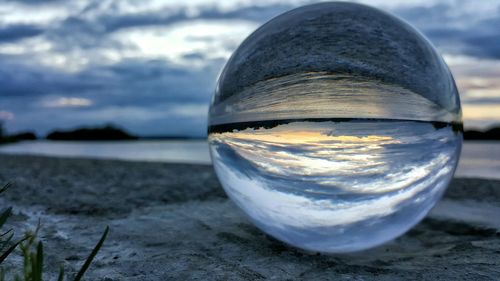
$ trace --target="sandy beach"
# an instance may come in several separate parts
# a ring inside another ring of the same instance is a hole
[[[42,225],[40,237],[44,242],[47,256],[46,269],[55,275],[46,275],[47,280],[53,279],[62,263],[70,273],[78,269],[108,224],[111,229],[109,237],[87,274],[86,280],[258,280],[264,279],[287,280],[293,279],[312,280],[500,280],[500,181],[487,179],[455,178],[445,196],[427,218],[407,234],[385,245],[368,251],[346,255],[322,255],[300,251],[283,244],[267,236],[251,225],[232,203],[227,199],[210,166],[202,165],[155,163],[107,160],[74,159],[0,154],[0,184],[11,180],[16,184],[0,198],[1,207],[13,206],[15,215],[9,222],[21,236],[22,230],[33,229],[40,218]],[[19,257],[11,256],[7,261],[6,269],[19,262]]]

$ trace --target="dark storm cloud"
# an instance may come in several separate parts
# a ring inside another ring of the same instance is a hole
[[[46,37],[52,41],[59,43],[54,47],[60,51],[70,50],[75,48],[84,49],[91,49],[100,46],[118,49],[125,47],[118,42],[109,39],[109,34],[126,28],[156,26],[166,26],[180,22],[195,20],[228,19],[242,19],[263,23],[274,16],[292,8],[292,4],[276,4],[265,6],[244,6],[227,12],[214,7],[201,8],[198,13],[193,14],[185,7],[165,7],[153,11],[124,14],[119,11],[115,5],[105,6],[102,1],[92,1],[79,12],[69,16],[64,20],[54,25],[48,30]],[[432,42],[442,50],[456,54],[463,54],[483,58],[500,58],[500,12],[494,17],[478,21],[471,15],[462,15],[456,12],[462,9],[460,5],[461,1],[457,1],[452,4],[439,4],[428,6],[410,6],[392,10],[398,15],[417,27],[430,38]],[[21,39],[26,37],[39,35],[43,32],[43,28],[32,25],[17,25],[0,28],[0,41]],[[97,11],[101,11],[97,17],[87,16]],[[470,23],[457,27],[453,23]],[[31,4],[38,1],[26,1]]]
[[[461,9],[461,1],[455,1],[454,5],[448,4],[439,4],[431,6],[421,7],[410,7],[395,9],[395,13],[415,26],[420,30],[442,51],[458,55],[462,54],[480,58],[500,59],[500,9],[497,8],[496,14],[493,17],[481,19],[480,15],[468,13],[460,13]]]
[[[53,93],[82,92],[99,89],[102,86],[100,82],[93,79],[86,79],[88,74],[84,73],[76,75],[72,75],[64,72],[42,66],[29,64],[28,62],[16,57],[4,56],[0,56],[0,76],[1,94],[2,98],[9,97],[13,98],[23,96],[38,96]]]
[[[498,9],[495,17],[476,20],[481,16],[470,14],[461,14],[461,1],[457,1],[452,4],[439,4],[427,6],[412,6],[395,9],[395,13],[414,25],[427,35],[438,48],[456,54],[464,54],[481,58],[489,58],[500,59],[500,9]],[[193,20],[238,19],[248,20],[263,23],[277,15],[293,8],[292,4],[275,4],[266,6],[247,6],[229,11],[223,11],[215,7],[206,7],[200,10],[198,14],[192,15],[187,8],[178,8],[174,10],[166,8],[155,11],[131,14],[125,14],[113,13],[112,8],[106,13],[92,21],[77,17],[69,18],[60,25],[68,30],[80,29],[81,34],[90,34],[94,38],[99,38],[116,31],[132,27],[165,26],[180,22]],[[88,5],[87,11],[91,11],[99,6],[98,4]],[[80,15],[85,16],[85,12]]]
[[[451,53],[468,55],[473,57],[484,58],[500,59],[500,28],[491,28],[495,26],[500,27],[500,18],[496,18],[494,19],[489,19],[472,25],[466,29],[452,28],[432,28],[424,29],[423,31],[438,47]]]
[[[108,66],[88,68],[76,73],[69,73],[40,66],[23,64],[0,56],[0,83],[2,87],[2,97],[12,97],[30,96],[37,98],[46,95],[70,95],[84,97],[95,98],[103,103],[145,105],[159,101],[168,102],[207,102],[214,83],[215,69],[190,70],[173,66],[162,60],[124,60],[116,64]]]
[[[82,96],[98,96],[99,100],[120,96],[118,103],[131,102],[146,103],[157,98],[181,101],[208,101],[210,94],[209,87],[213,86],[216,73],[222,65],[222,61],[213,61],[210,72],[204,71],[199,72],[172,66],[167,61],[149,60],[124,60],[113,65],[104,67],[91,65],[80,72],[69,73],[44,66],[29,63],[29,56],[5,56],[0,56],[0,82],[2,86],[2,96],[9,96],[13,97],[26,95],[41,96],[49,94],[67,94]],[[76,48],[92,50],[98,47],[106,47],[113,50],[119,50],[124,47],[121,43],[109,39],[108,34],[125,28],[156,25],[161,26],[194,19],[243,19],[262,20],[287,9],[290,5],[275,5],[263,7],[245,7],[227,12],[222,12],[215,8],[204,9],[197,15],[189,17],[187,9],[179,8],[173,11],[166,8],[153,12],[124,15],[117,13],[112,7],[105,15],[96,18],[86,17],[88,13],[103,8],[99,0],[90,3],[80,12],[70,16],[58,23],[51,24],[43,36],[54,44],[53,48],[62,54]],[[11,41],[41,34],[43,29],[34,25],[13,25],[0,28],[0,41]],[[193,52],[185,56],[186,59],[203,59],[205,54]],[[23,3],[35,4],[39,1],[24,1]],[[193,79],[199,83],[192,83]],[[141,99],[137,102],[139,94]]]
[[[464,102],[467,102],[467,104],[480,105],[496,104],[500,104],[500,97],[492,97],[486,98],[482,97],[482,98],[475,99],[471,98],[464,98]]]
[[[93,68],[71,75],[55,71],[48,73],[41,69],[27,69],[17,65],[17,72],[30,71],[17,78],[13,75],[4,79],[0,78],[2,85],[2,98],[0,102],[0,108],[13,112],[16,116],[15,127],[36,129],[39,134],[43,135],[55,128],[69,128],[77,126],[110,123],[122,125],[133,132],[147,135],[164,134],[198,136],[204,135],[206,126],[206,109],[202,106],[208,104],[216,72],[209,69],[191,70],[176,69],[161,61],[125,61],[109,67]],[[89,99],[93,104],[83,107],[45,107],[47,101],[56,100],[60,97],[73,97]],[[186,104],[189,108],[180,111]],[[193,110],[189,105],[195,105]]]
[[[465,52],[471,55],[480,57],[500,59],[500,12],[498,17],[484,20],[480,22],[471,28],[464,36],[464,42],[467,47]]]
[[[215,76],[220,64],[216,67],[210,66],[203,69],[186,69],[172,66],[164,61],[156,60],[126,60],[112,66],[94,70],[98,72],[109,73],[112,78],[113,82],[108,85],[107,92],[121,98],[114,101],[120,103],[139,104],[146,105],[161,102],[208,102],[214,84]]]
[[[106,46],[112,48],[123,48],[120,44],[107,38],[109,34],[126,28],[154,26],[166,26],[180,22],[195,20],[226,19],[243,19],[262,23],[277,15],[294,7],[290,4],[276,4],[264,6],[244,6],[233,10],[225,11],[218,8],[209,6],[202,8],[194,14],[184,7],[163,7],[153,11],[123,14],[115,5],[106,6],[103,1],[89,1],[86,7],[80,11],[69,16],[64,20],[52,26],[46,35],[50,40],[60,43],[55,47],[60,50],[78,48],[89,49],[98,46]],[[403,8],[397,8],[392,11],[420,29],[425,34],[441,49],[457,54],[465,54],[478,57],[491,58],[500,58],[500,11],[495,17],[477,21],[478,15],[460,15],[462,1],[456,1],[452,4],[444,3],[427,6],[407,6]],[[32,25],[14,25],[0,28],[0,40],[13,40],[38,35],[43,32],[43,28]],[[56,2],[53,0],[37,1],[33,0],[26,0],[21,2],[31,4]],[[87,15],[100,11],[97,17]],[[459,29],[453,23],[462,23]]]
[[[18,40],[39,35],[43,33],[43,29],[39,27],[34,25],[22,24],[16,24],[14,25],[0,26],[0,42],[9,42]]]
[[[53,48],[59,52],[69,52],[75,50],[93,50],[100,47],[116,50],[120,50],[128,47],[125,43],[112,39],[111,34],[129,28],[136,28],[141,27],[145,28],[157,26],[164,27],[178,23],[199,20],[247,20],[262,23],[270,19],[274,16],[292,8],[292,5],[278,4],[263,6],[247,6],[228,11],[223,11],[216,7],[208,7],[200,8],[199,12],[194,14],[184,7],[164,7],[152,11],[123,14],[115,5],[107,6],[101,1],[90,1],[82,10],[69,16],[61,21],[51,24],[43,36],[54,44]],[[225,47],[232,49],[238,47],[233,44]],[[98,16],[93,16],[97,12]]]
[[[61,2],[66,1],[68,0],[4,0],[5,2],[20,3],[27,4],[38,5],[50,3]]]
[[[133,14],[134,15],[107,15],[102,17],[97,20],[98,24],[103,27],[106,32],[111,32],[125,28],[143,26],[161,25],[163,26],[187,20],[206,19],[241,19],[262,22],[267,20],[278,14],[294,7],[291,5],[276,4],[263,7],[253,6],[244,7],[230,11],[222,11],[214,7],[202,9],[198,15],[191,15],[187,9],[181,8],[173,12],[169,10],[161,10],[153,12]]]

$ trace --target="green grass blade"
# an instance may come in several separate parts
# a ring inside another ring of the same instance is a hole
[[[38,281],[34,279],[35,275],[36,277],[37,271],[36,252],[31,252],[29,256],[29,269],[25,275],[26,276],[28,276],[24,278],[27,280],[34,281]]]
[[[0,242],[0,252],[2,252],[5,248],[6,247],[8,246],[14,235],[14,234],[12,231],[11,234],[4,240]]]
[[[39,242],[37,246],[36,265],[35,271],[33,274],[33,281],[42,281],[43,267],[43,246],[42,242]]]
[[[109,230],[109,226],[107,226],[101,238],[95,247],[76,276],[74,280],[75,281],[80,281],[86,271],[90,265],[96,255],[102,246],[108,234]]]
[[[0,216],[0,227],[2,227],[5,223],[12,213],[12,207],[7,208],[5,211],[4,210]]]
[[[61,265],[59,273],[58,278],[57,280],[60,281],[64,281],[64,267],[62,266]]]
[[[0,189],[0,193],[3,193],[4,192],[12,186],[12,183],[9,182]]]
[[[9,234],[11,234],[12,236],[13,229],[9,229],[9,230],[1,234],[0,233],[0,238],[5,236]]]
[[[27,239],[26,237],[21,240],[15,243],[4,252],[0,257],[0,264],[1,264],[20,243]]]

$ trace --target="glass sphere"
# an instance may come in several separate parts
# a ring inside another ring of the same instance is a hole
[[[307,250],[332,253],[357,251],[384,243],[404,233],[421,220],[441,197],[453,176],[460,154],[462,139],[461,111],[459,97],[453,78],[447,66],[426,38],[406,22],[382,11],[360,4],[334,2],[306,6],[289,11],[269,21],[248,37],[233,54],[220,75],[209,113],[209,141],[213,164],[219,179],[227,194],[262,231],[286,243]]]

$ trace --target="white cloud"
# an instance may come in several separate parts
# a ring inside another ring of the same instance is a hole
[[[82,6],[83,2],[82,0],[79,5],[76,1],[69,1],[61,3],[61,2],[48,5],[25,5],[21,3],[12,2],[2,3],[0,6],[0,24],[16,24],[20,23],[41,24],[49,24],[66,18],[71,11],[79,11],[78,6]]]
[[[90,100],[85,98],[69,97],[59,97],[61,98],[47,100],[42,103],[43,108],[44,107],[60,108],[67,107],[87,107],[92,105],[94,103]]]
[[[15,116],[12,112],[0,110],[0,120],[12,120],[16,117]]]
[[[129,46],[126,50],[122,50],[121,54],[116,52],[106,53],[110,59],[116,59],[116,57],[129,58],[142,58],[146,57],[155,58],[163,58],[175,64],[189,66],[203,66],[208,60],[221,58],[228,59],[234,47],[253,31],[257,28],[258,24],[254,22],[242,20],[193,20],[165,26],[145,27],[129,28],[118,32],[112,36],[112,38]],[[193,64],[193,60],[186,57],[193,54],[198,54],[201,56],[199,60],[199,65]]]

